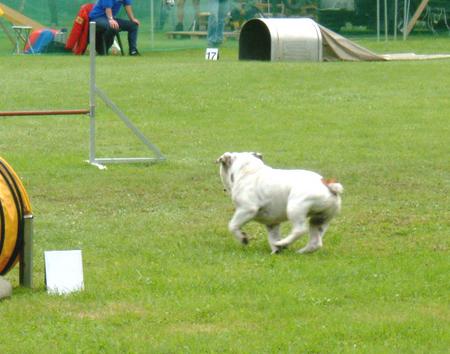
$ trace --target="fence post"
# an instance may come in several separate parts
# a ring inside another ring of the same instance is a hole
[[[24,235],[22,248],[21,252],[20,261],[19,277],[20,285],[25,287],[32,288],[33,286],[33,215],[29,214],[24,216]]]

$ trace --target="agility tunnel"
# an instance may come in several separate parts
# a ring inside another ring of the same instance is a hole
[[[411,60],[446,59],[450,58],[450,54],[430,54],[432,55],[408,53],[384,54],[377,54],[338,34],[308,18],[257,18],[247,21],[242,27],[239,38],[239,60],[279,61],[309,61],[313,62],[336,61],[378,61]]]
[[[0,275],[4,275],[14,267],[21,257],[24,244],[25,222],[25,218],[31,215],[31,207],[28,195],[20,179],[13,169],[4,159],[0,157]]]

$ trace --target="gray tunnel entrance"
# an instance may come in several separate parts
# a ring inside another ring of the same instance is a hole
[[[257,20],[250,20],[242,27],[239,39],[239,60],[256,60],[271,61],[271,35],[267,26],[264,22]]]

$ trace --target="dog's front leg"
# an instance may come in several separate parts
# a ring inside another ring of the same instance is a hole
[[[248,236],[241,229],[244,225],[254,218],[257,212],[257,209],[248,209],[239,208],[235,212],[232,218],[229,223],[228,227],[230,232],[234,234],[237,239],[243,244],[248,244]]]

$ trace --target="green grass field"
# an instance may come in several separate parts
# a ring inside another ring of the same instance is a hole
[[[5,276],[14,286],[13,298],[0,302],[0,353],[344,353],[448,353],[450,342],[449,280],[450,188],[449,142],[450,128],[449,61],[353,63],[288,63],[238,62],[236,45],[228,44],[218,62],[205,62],[203,49],[165,53],[146,52],[143,57],[106,57],[98,59],[97,83],[167,157],[167,162],[156,164],[111,165],[103,172],[85,162],[89,154],[89,123],[87,117],[0,118],[0,152],[22,178],[30,196],[35,217],[35,266],[33,290],[18,287],[18,267]],[[264,227],[253,223],[245,226],[252,239],[248,247],[240,246],[226,228],[233,211],[230,199],[223,191],[215,159],[225,151],[260,151],[268,164],[276,167],[312,169],[328,177],[337,177],[345,187],[342,214],[333,221],[321,250],[305,257],[294,252],[306,242],[306,238],[281,254],[271,257]],[[58,56],[0,56],[1,110],[88,108],[88,57]],[[85,291],[64,297],[47,295],[45,288],[43,251],[82,249]],[[97,111],[98,155],[102,157],[150,155],[106,106],[99,102]],[[377,52],[450,53],[450,41],[442,36],[384,43],[366,39],[359,43]]]

